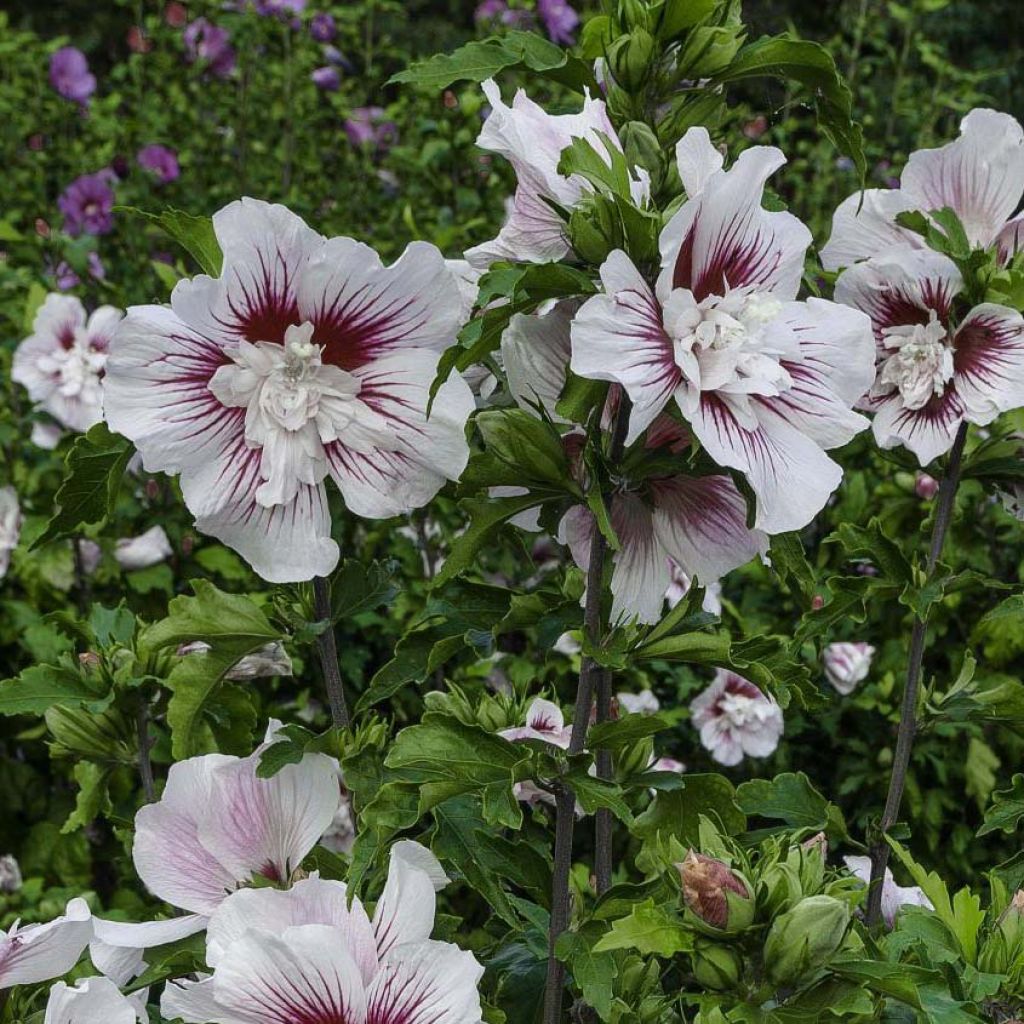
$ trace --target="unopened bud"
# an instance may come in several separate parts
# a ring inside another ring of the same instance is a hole
[[[811,605],[812,610],[819,610],[824,607],[825,601],[823,595],[817,594],[812,598]]]
[[[764,946],[763,957],[768,976],[773,984],[780,986],[792,984],[826,964],[843,942],[850,920],[850,913],[846,904],[835,898],[824,894],[803,899],[792,909],[776,918],[770,929]]]
[[[939,489],[939,482],[927,474],[922,473],[917,475],[915,482],[915,492],[920,499],[929,500],[935,497]]]
[[[80,668],[86,672],[90,672],[99,667],[101,663],[101,658],[97,653],[90,651],[79,653],[78,658]]]
[[[708,926],[718,933],[731,933],[743,930],[751,924],[754,912],[754,902],[749,885],[722,861],[690,850],[682,863],[676,865],[681,881],[683,898],[686,908],[699,924]]]
[[[608,66],[616,82],[627,91],[635,93],[642,89],[650,74],[654,63],[656,44],[653,36],[644,28],[636,28],[627,35],[621,36],[612,43],[608,50],[607,56]]]
[[[732,989],[738,985],[742,970],[742,960],[735,950],[728,946],[719,943],[698,939],[691,955],[692,969],[695,979],[701,987],[715,991],[722,991]]]
[[[604,197],[595,196],[577,203],[570,216],[567,229],[570,242],[575,253],[582,259],[596,265],[602,264],[612,250],[622,247],[623,239],[620,222],[612,205]]]

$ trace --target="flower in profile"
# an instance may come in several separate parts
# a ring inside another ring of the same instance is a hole
[[[886,869],[882,886],[881,914],[886,926],[891,929],[901,908],[905,906],[919,906],[930,910],[934,907],[931,902],[919,887],[903,887],[896,884],[891,870]],[[846,856],[843,861],[850,872],[867,885],[870,881],[871,873],[871,865],[870,858],[866,856]]]
[[[114,227],[113,208],[115,196],[110,184],[113,174],[110,170],[104,169],[93,173],[81,175],[73,181],[58,198],[58,206],[64,217],[64,231],[71,236],[77,236],[81,234],[102,235],[109,233]]]
[[[796,301],[811,233],[792,213],[766,211],[760,203],[766,180],[785,160],[777,148],[756,146],[744,151],[728,171],[704,128],[691,128],[676,147],[679,170],[688,198],[661,233],[661,272],[654,289],[622,250],[613,251],[600,270],[604,292],[585,301],[572,326],[572,371],[583,377],[620,383],[632,401],[627,443],[631,443],[671,405],[677,409],[701,447],[716,464],[742,473],[757,499],[754,526],[770,535],[802,528],[821,510],[843,475],[840,466],[826,455],[869,425],[867,420],[851,410],[874,379],[871,322],[857,311],[823,300]]]
[[[335,19],[327,12],[318,12],[310,19],[309,31],[312,38],[316,41],[322,43],[331,43],[335,40],[337,33]]]
[[[1024,214],[1013,216],[1024,192],[1024,128],[1010,115],[978,107],[962,118],[959,138],[941,147],[913,152],[895,188],[858,191],[842,202],[834,213],[831,236],[820,252],[823,267],[833,271],[872,257],[887,255],[895,249],[926,249],[923,237],[895,222],[898,214],[913,211],[929,214],[949,207],[958,215],[971,246],[986,249],[995,246],[1004,263],[1024,244]]]
[[[484,970],[472,955],[447,942],[432,940],[437,890],[448,881],[430,850],[406,840],[392,847],[388,878],[371,920],[358,896],[350,900],[344,883],[312,876],[283,891],[267,888],[242,890],[227,897],[209,922],[206,957],[213,974],[197,981],[168,982],[161,1003],[161,1014],[168,1019],[180,1018],[189,1024],[250,1024],[254,1021],[329,1024],[369,1022],[376,1024],[479,1024],[481,1010],[477,985]]]
[[[868,314],[875,330],[877,376],[862,407],[874,411],[872,426],[876,442],[883,448],[907,446],[924,466],[951,448],[962,423],[988,425],[1002,412],[1024,406],[1024,318],[1016,310],[989,302],[966,309],[961,298],[963,279],[952,259],[931,250],[903,248],[852,266],[841,274],[835,285],[835,299]]]
[[[266,743],[246,759],[214,753],[173,763],[160,800],[142,807],[137,814],[133,858],[139,877],[154,895],[181,909],[207,917],[222,903],[226,895],[257,878],[287,885],[305,857],[332,822],[341,798],[335,763],[323,754],[306,754],[299,763],[289,764],[271,778],[260,778],[256,772]]]
[[[235,50],[230,44],[228,31],[201,17],[191,22],[184,30],[183,37],[186,59],[190,63],[202,63],[215,77],[228,78],[235,67],[236,59]]]
[[[517,176],[517,186],[506,222],[495,239],[466,251],[465,257],[475,268],[484,269],[497,260],[544,262],[560,260],[571,252],[565,224],[549,203],[570,210],[594,189],[579,175],[563,176],[557,169],[563,150],[578,138],[587,140],[598,154],[608,154],[608,146],[622,149],[603,102],[587,95],[580,113],[551,116],[519,89],[510,108],[503,102],[498,84],[491,78],[482,84],[491,110],[477,140],[478,147],[505,157],[511,164]],[[649,192],[649,177],[644,171],[630,184],[634,202],[645,202]]]
[[[340,75],[336,67],[331,66],[325,66],[314,69],[310,76],[315,85],[322,90],[334,92],[339,89],[341,80]]]
[[[828,645],[823,652],[823,662],[827,680],[841,695],[848,695],[866,678],[869,672],[875,648],[866,642],[836,642]]]
[[[21,532],[22,518],[18,496],[13,486],[7,485],[0,488],[0,580],[4,577],[9,569],[11,554],[17,546]]]
[[[49,70],[49,82],[60,96],[84,106],[96,90],[96,79],[89,71],[86,57],[82,51],[72,46],[64,46],[51,55]]]
[[[152,173],[159,183],[164,184],[176,180],[180,175],[180,169],[175,149],[159,144],[148,144],[140,149],[137,155],[137,163],[144,169]]]
[[[726,669],[719,669],[709,687],[690,702],[691,722],[699,731],[701,742],[715,761],[726,766],[734,766],[740,763],[744,756],[765,757],[773,753],[783,732],[784,725],[782,712],[778,704],[751,682]]]
[[[0,931],[0,991],[16,985],[36,984],[65,974],[75,965],[92,937],[93,928],[92,915],[85,899],[75,898],[68,902],[63,915],[47,923],[30,925],[22,928],[16,921],[6,933]]]
[[[73,987],[60,980],[51,988],[42,1024],[137,1024],[146,1024],[148,1018],[143,1007],[136,1006],[128,997],[123,995],[116,984],[107,977],[95,976],[79,979]]]
[[[127,571],[143,569],[162,563],[174,554],[166,533],[162,526],[156,525],[137,537],[117,539],[113,556],[121,568]]]
[[[244,198],[215,214],[214,227],[225,258],[221,275],[179,282],[168,306],[133,306],[117,334],[104,378],[105,413],[110,427],[134,441],[149,472],[180,473],[184,500],[196,518],[196,527],[237,550],[267,581],[300,581],[331,572],[340,554],[331,534],[325,478],[333,478],[353,515],[387,519],[427,504],[448,479],[458,479],[469,457],[464,428],[474,404],[468,385],[456,374],[441,386],[429,419],[427,401],[441,352],[452,343],[463,322],[458,283],[435,246],[415,241],[393,265],[385,267],[372,249],[349,238],[324,239],[284,207]]]
[[[39,308],[33,324],[33,333],[17,347],[12,364],[12,379],[27,388],[31,400],[64,426],[74,431],[83,432],[102,420],[101,380],[111,339],[122,316],[121,311],[111,306],[101,306],[87,318],[83,305],[76,297],[51,293]]]
[[[537,9],[548,36],[554,43],[565,46],[571,46],[575,40],[575,33],[580,21],[579,16],[572,6],[565,0],[538,0]]]

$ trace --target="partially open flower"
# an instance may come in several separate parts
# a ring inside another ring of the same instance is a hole
[[[174,554],[164,528],[158,525],[133,538],[121,538],[116,541],[114,556],[121,568],[127,571],[143,569],[162,563]]]
[[[894,926],[898,912],[905,906],[916,906],[933,909],[930,901],[918,886],[906,887],[897,885],[891,870],[886,869],[882,885],[881,911],[883,920],[889,929]],[[870,881],[871,871],[870,858],[865,856],[846,856],[843,861],[849,871],[866,884]]]
[[[867,678],[875,651],[874,647],[864,642],[837,642],[828,645],[823,653],[823,662],[827,680],[841,695],[848,695],[862,682]]]

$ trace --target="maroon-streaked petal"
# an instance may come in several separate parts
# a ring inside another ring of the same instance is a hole
[[[1021,407],[1024,403],[1024,319],[1018,311],[996,304],[986,303],[973,308],[957,329],[954,342],[954,387],[965,409],[965,418],[980,425],[988,424],[1001,412]]]
[[[1013,257],[1024,248],[1024,212],[1012,218],[1004,225],[997,238],[996,242],[999,259],[1002,264],[1008,263]]]
[[[942,395],[932,397],[923,407],[913,410],[905,408],[898,393],[873,400],[871,404],[875,411],[872,426],[876,441],[880,447],[887,449],[902,445],[914,453],[922,466],[926,466],[937,457],[949,451],[966,411],[953,382],[949,383]]]
[[[613,556],[613,568],[611,586],[613,596],[612,621],[637,621],[648,624],[658,623],[671,577],[668,555],[661,544],[655,530],[652,508],[636,493],[623,493],[615,496],[611,506],[611,521],[620,546]]]
[[[914,200],[897,189],[869,189],[852,194],[840,204],[833,215],[831,233],[828,241],[819,252],[822,265],[826,270],[837,270],[870,258],[884,255],[894,249],[926,247],[921,236],[898,225],[895,220],[897,214],[915,209]]]

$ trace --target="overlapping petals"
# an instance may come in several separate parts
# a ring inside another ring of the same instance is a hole
[[[148,1019],[144,1009],[135,1005],[122,994],[114,982],[105,977],[89,977],[79,980],[73,987],[59,981],[52,987],[47,1004],[43,1024],[133,1024],[137,1021],[145,1023]]]
[[[959,217],[971,246],[982,248],[997,246],[1001,259],[1007,260],[1019,249],[1021,218],[1011,218],[1024,193],[1024,130],[1012,116],[980,107],[969,112],[961,121],[959,138],[939,148],[915,151],[910,157],[896,190],[873,189],[851,195],[835,211],[830,239],[821,252],[822,264],[831,270],[848,267],[864,259],[888,254],[897,248],[924,248],[923,238],[896,223],[897,214],[912,210],[928,214],[950,207]]]
[[[902,445],[912,450],[923,466],[950,449],[962,422],[987,425],[1000,413],[1024,405],[1024,319],[1018,311],[988,302],[973,308],[957,325],[953,304],[963,288],[962,277],[951,259],[931,250],[902,250],[852,266],[837,279],[835,298],[870,315],[877,345],[877,376],[866,405],[875,411],[872,427],[878,444],[884,448]]]
[[[24,386],[37,406],[70,430],[83,432],[102,420],[101,382],[111,340],[122,317],[121,311],[111,306],[100,307],[88,316],[81,302],[74,296],[50,293],[35,316],[32,334],[21,343],[15,353],[12,366],[12,379]]]
[[[117,334],[104,383],[105,408],[110,427],[135,441],[148,470],[181,474],[182,492],[199,528],[239,551],[268,581],[295,581],[331,572],[340,554],[330,532],[325,480],[332,477],[353,513],[378,519],[404,513],[429,501],[446,480],[458,478],[469,455],[463,429],[474,402],[465,381],[454,375],[439,389],[430,418],[425,413],[439,355],[455,338],[465,313],[457,279],[434,246],[415,242],[388,268],[371,248],[347,238],[323,239],[285,208],[243,198],[217,213],[213,224],[225,258],[221,275],[180,282],[169,306],[132,307]]]
[[[64,914],[47,923],[20,927],[16,922],[7,933],[0,933],[0,991],[17,985],[39,983],[65,974],[75,965],[92,937],[93,925],[90,909],[84,899],[74,898],[68,902]]]
[[[568,749],[571,737],[571,726],[566,725],[561,707],[543,698],[536,698],[528,708],[524,725],[500,730],[499,735],[511,741],[519,741],[531,739],[552,744],[563,749]]]
[[[784,728],[783,714],[777,703],[751,682],[728,670],[719,669],[713,682],[690,703],[693,726],[699,730],[701,743],[718,763],[728,766],[738,765],[744,756],[763,757],[770,755],[776,748]]]
[[[386,887],[371,922],[358,897],[350,902],[344,883],[311,876],[284,890],[244,889],[226,898],[209,923],[207,960],[214,973],[197,981],[177,981],[167,985],[160,1008],[163,1016],[201,1024],[249,1024],[256,1019],[269,1024],[337,1024],[338,1020],[353,1024],[478,1024],[481,1012],[477,985],[483,970],[472,955],[451,944],[431,940],[435,906],[435,890],[447,880],[432,853],[417,844],[405,841],[393,848]]]
[[[551,206],[552,202],[568,211],[593,188],[578,175],[564,176],[557,171],[562,152],[575,139],[586,139],[599,154],[607,154],[609,145],[622,149],[603,102],[587,95],[579,114],[550,115],[519,90],[510,107],[503,102],[496,82],[489,80],[482,86],[492,109],[476,142],[481,148],[508,158],[517,176],[517,187],[506,222],[495,239],[467,251],[466,258],[473,266],[484,269],[498,259],[539,263],[559,260],[571,252],[564,221]],[[649,180],[645,171],[631,183],[634,201],[643,202],[649,191]]]
[[[662,270],[653,289],[623,252],[613,252],[601,269],[603,292],[584,303],[572,326],[572,369],[581,376],[621,384],[633,403],[627,440],[632,443],[672,403],[715,463],[743,473],[757,498],[756,528],[772,534],[804,527],[823,506],[841,478],[841,468],[824,453],[849,441],[868,421],[851,410],[873,381],[872,338],[868,318],[825,300],[795,302],[810,234],[792,214],[763,210],[760,200],[767,177],[784,162],[778,150],[754,146],[726,172],[704,129],[690,129],[676,151],[689,198],[664,229],[661,240]],[[636,530],[648,532],[639,508],[624,515]]]

